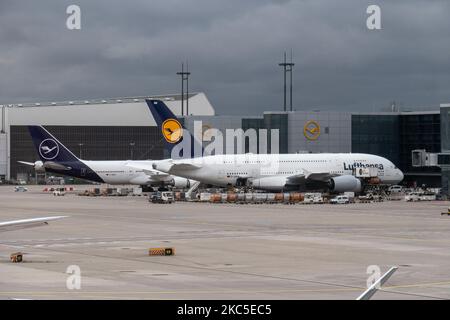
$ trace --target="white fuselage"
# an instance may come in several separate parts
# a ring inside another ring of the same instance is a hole
[[[143,170],[135,168],[131,166],[135,161],[96,161],[80,160],[95,172],[105,183],[115,185],[122,184],[145,185],[153,183],[166,182],[172,181],[173,177],[165,173],[155,170],[150,175]],[[147,160],[149,161],[137,161],[140,163],[146,163],[150,166],[157,161]]]
[[[214,185],[222,186],[235,185],[239,179],[246,179],[251,180],[268,177],[286,177],[307,176],[311,173],[326,173],[332,176],[354,175],[354,169],[375,167],[381,183],[386,184],[396,184],[403,180],[403,174],[391,161],[379,156],[368,154],[346,153],[324,153],[322,154],[254,154],[222,155],[209,156],[200,158],[171,160],[159,163],[153,168],[172,174]],[[181,166],[176,164],[193,164]]]

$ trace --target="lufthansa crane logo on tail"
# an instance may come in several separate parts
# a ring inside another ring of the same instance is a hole
[[[183,134],[183,130],[181,125],[179,121],[175,119],[168,119],[163,122],[162,127],[162,132],[164,137],[168,143],[177,143],[182,138]]]
[[[308,120],[304,126],[304,130],[303,130],[305,138],[309,140],[316,140],[320,135],[320,128],[319,124],[316,121],[312,120]]]
[[[59,152],[59,147],[56,141],[52,139],[45,139],[40,143],[39,148],[39,152],[42,158],[46,159],[47,160],[52,160],[56,158],[58,156]]]

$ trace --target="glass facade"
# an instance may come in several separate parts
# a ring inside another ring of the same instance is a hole
[[[441,170],[437,167],[412,167],[412,162],[411,151],[415,149],[424,149],[428,152],[433,153],[439,153],[441,149],[440,130],[440,117],[439,113],[422,113],[418,114],[402,114],[400,118],[400,168],[405,172],[405,181],[410,183],[417,182],[417,185],[425,184],[431,186],[439,186],[441,182],[440,174]]]
[[[440,128],[441,144],[441,148],[442,152],[450,152],[450,107],[441,107],[440,110],[440,118],[441,124]]]
[[[450,107],[442,107],[441,105],[440,112],[440,121],[441,121],[440,125],[441,147],[441,152],[446,153],[450,153]],[[442,193],[450,195],[450,185],[449,187],[450,179],[450,155],[441,155],[438,159],[438,163],[442,164],[442,177],[441,181],[442,187]]]
[[[352,152],[359,152],[375,154],[386,158],[390,160],[400,168],[405,174],[404,182],[408,185],[423,185],[437,187],[441,185],[440,172],[442,171],[437,167],[412,167],[412,162],[411,151],[417,149],[424,149],[428,152],[433,153],[437,153],[441,151],[440,128],[440,113],[425,113],[420,113],[383,115],[371,114],[362,115],[356,114],[352,114]]]
[[[279,129],[279,153],[288,153],[288,113],[264,113],[264,125],[268,132],[268,137],[267,141],[268,145],[268,153],[271,153],[271,144],[272,146],[271,137],[271,129]]]
[[[157,127],[133,127],[103,126],[46,126],[45,128],[78,157],[87,160],[127,160],[131,159],[135,160],[162,159],[164,146],[161,136]],[[10,133],[11,131],[11,176],[14,180],[18,175],[22,176],[26,175],[29,177],[34,175],[34,170],[29,166],[21,164],[16,161],[26,161],[33,162],[39,159],[26,126],[11,126]],[[32,154],[33,158],[29,159]]]
[[[388,159],[398,166],[400,165],[399,148],[399,115],[362,115],[354,114],[352,117],[352,153],[368,153],[378,155]]]

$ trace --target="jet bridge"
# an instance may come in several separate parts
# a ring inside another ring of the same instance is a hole
[[[424,149],[415,149],[417,150],[412,150],[411,154],[412,156],[412,166],[415,167],[434,167],[439,166],[439,160],[440,156],[446,156],[450,159],[450,154],[432,153],[426,152],[426,150]],[[450,164],[450,161],[448,161],[448,164]]]
[[[437,167],[441,169],[441,191],[442,195],[450,196],[450,152],[432,153],[428,152],[424,149],[417,149],[411,151],[412,159],[412,167]]]

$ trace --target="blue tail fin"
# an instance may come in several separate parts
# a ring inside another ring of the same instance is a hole
[[[201,157],[203,154],[203,148],[201,142],[194,138],[194,135],[189,132],[185,128],[163,101],[150,99],[151,100],[145,100],[156,122],[158,127],[161,131],[165,143],[165,147],[171,158],[175,158],[184,157],[182,158]],[[186,141],[186,137],[191,140]]]
[[[41,126],[28,126],[29,131],[38,154],[43,163],[46,170],[50,172],[58,173],[87,180],[98,182],[103,182],[103,180],[89,167],[81,160],[79,159],[50,133],[46,129]]]
[[[80,160],[69,150],[52,135],[45,129],[41,126],[28,126],[29,131],[37,151],[40,158],[43,162],[49,161],[58,162],[76,162]]]

